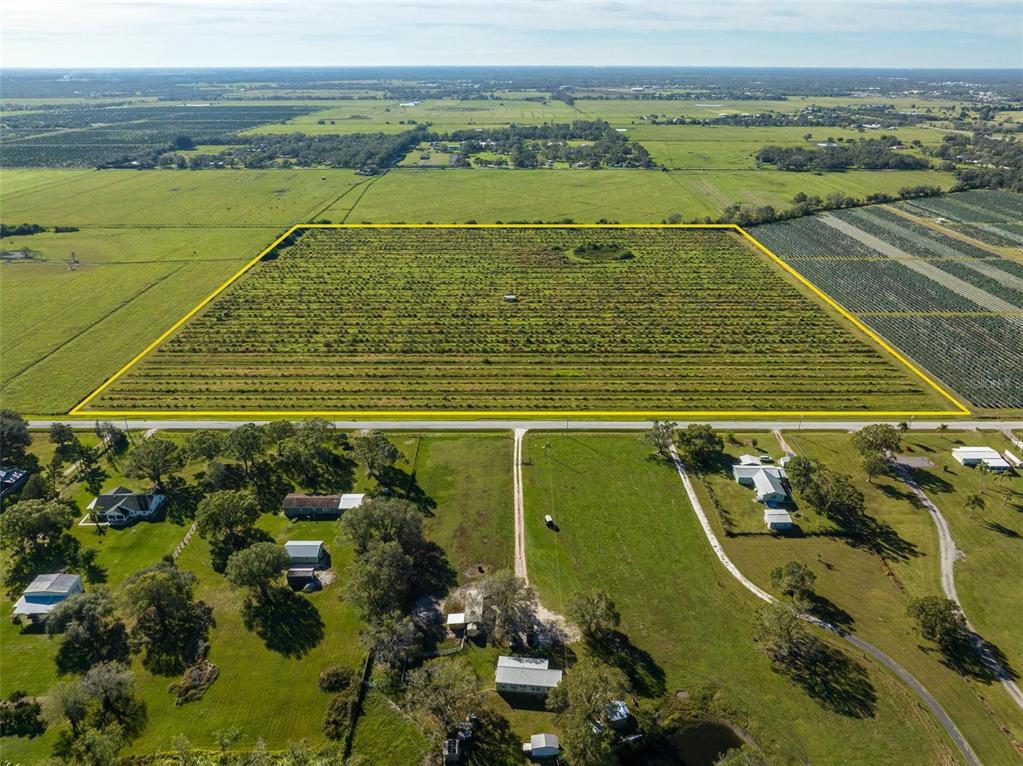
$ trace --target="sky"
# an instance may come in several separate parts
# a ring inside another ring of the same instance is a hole
[[[331,0],[0,0],[0,65],[47,68],[490,65],[720,66],[1023,68],[1023,0],[854,0],[659,0],[490,0],[378,0],[371,2]]]

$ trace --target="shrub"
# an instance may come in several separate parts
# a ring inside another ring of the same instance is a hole
[[[355,671],[347,666],[339,665],[332,665],[325,668],[320,674],[318,680],[318,684],[320,689],[325,692],[340,692],[346,690],[351,687],[355,679]]]
[[[344,691],[333,696],[328,705],[323,724],[324,735],[329,739],[336,740],[342,739],[345,735],[353,714],[356,697],[355,692],[355,687],[350,687]]]

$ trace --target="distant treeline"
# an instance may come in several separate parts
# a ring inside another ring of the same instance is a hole
[[[758,164],[769,164],[786,171],[833,171],[853,168],[894,170],[927,169],[930,165],[926,159],[894,150],[895,146],[903,146],[896,136],[883,136],[877,139],[865,139],[841,143],[828,141],[824,147],[790,147],[766,146],[758,152],[756,156]]]
[[[811,105],[798,111],[790,112],[769,111],[743,114],[724,114],[709,118],[687,117],[670,117],[655,115],[648,116],[647,121],[652,124],[693,125],[727,125],[745,127],[842,127],[854,130],[865,131],[868,126],[878,126],[882,129],[892,129],[902,126],[919,124],[933,121],[954,119],[960,113],[951,109],[935,111],[931,106],[918,112],[911,106],[909,111],[902,111],[891,105],[872,105],[841,107],[823,107]]]
[[[891,202],[899,200],[936,196],[943,193],[939,187],[927,185],[900,188],[897,195],[882,193],[871,194],[861,199],[849,196],[837,191],[823,198],[799,192],[794,196],[791,207],[779,210],[772,206],[753,206],[736,203],[726,208],[721,216],[717,218],[707,217],[693,221],[693,223],[733,223],[743,226],[748,226],[808,216],[819,212]],[[665,223],[682,223],[682,215],[676,214],[666,219]]]
[[[168,147],[147,158],[147,166],[154,167],[192,169],[216,167],[266,168],[283,166],[353,168],[371,174],[393,165],[428,136],[425,126],[399,133],[362,133],[338,135],[331,134],[311,136],[300,133],[272,134],[248,136],[230,135],[217,138],[213,142],[230,146],[217,153],[186,156],[174,152],[173,147]]]
[[[285,166],[353,168],[369,174],[393,166],[422,142],[460,142],[454,167],[468,166],[468,156],[485,151],[508,155],[508,159],[494,162],[518,168],[536,168],[552,162],[582,163],[589,167],[654,167],[646,148],[630,140],[604,120],[580,120],[573,123],[455,131],[444,133],[430,132],[428,122],[401,133],[369,133],[310,135],[299,133],[255,135],[226,135],[213,138],[210,143],[228,147],[217,153],[184,155],[179,152],[193,145],[188,136],[179,136],[172,144],[139,156],[124,156],[110,167],[201,169],[210,168],[264,168]],[[572,145],[569,141],[586,141],[585,145]]]
[[[28,236],[48,231],[47,227],[37,224],[32,223],[8,224],[0,223],[0,238],[11,236]],[[56,233],[65,233],[78,231],[79,229],[73,226],[56,226],[51,229]]]

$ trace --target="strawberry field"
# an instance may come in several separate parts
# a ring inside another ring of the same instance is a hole
[[[950,404],[731,230],[615,228],[479,228],[314,229],[258,265],[92,401],[86,410],[208,411],[301,410],[709,411],[714,410],[800,411],[947,410]],[[587,260],[573,255],[579,247],[630,252],[631,258]]]

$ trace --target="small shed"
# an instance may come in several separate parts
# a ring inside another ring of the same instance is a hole
[[[315,567],[310,566],[295,566],[287,568],[286,579],[289,586],[296,590],[300,590],[313,583],[318,583]]]
[[[523,743],[522,750],[524,754],[533,759],[553,758],[558,756],[560,752],[558,737],[554,734],[548,733],[532,734],[529,742]]]
[[[317,568],[325,567],[327,560],[327,553],[323,541],[290,541],[284,544],[285,550],[289,557],[292,567],[305,565]]]
[[[365,497],[364,493],[355,494],[351,493],[346,493],[341,496],[339,507],[342,514],[345,510],[349,510],[360,507]]]
[[[783,509],[771,508],[766,508],[764,512],[764,522],[768,529],[772,531],[785,531],[793,529],[795,526],[789,513]]]

